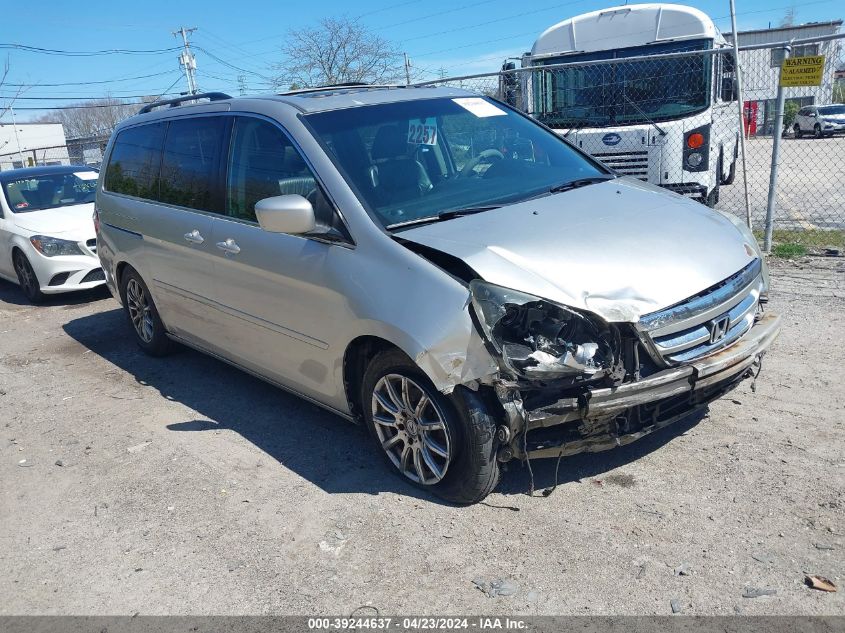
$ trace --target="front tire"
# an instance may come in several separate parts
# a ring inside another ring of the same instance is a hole
[[[368,429],[391,468],[406,480],[449,501],[460,504],[473,504],[485,498],[498,484],[499,469],[496,457],[495,420],[476,394],[458,385],[450,396],[443,395],[411,360],[399,350],[388,350],[377,355],[367,368],[362,383],[361,402]]]
[[[40,284],[35,272],[27,258],[23,253],[16,251],[13,262],[15,271],[21,288],[28,300],[33,304],[39,304],[45,302],[46,296],[40,291]]]
[[[121,291],[125,312],[135,335],[136,342],[143,351],[152,356],[164,356],[172,351],[173,343],[167,336],[165,327],[161,320],[156,307],[147,287],[139,275],[134,269],[128,268],[121,277]]]
[[[793,128],[795,138],[800,139],[802,136],[802,132],[799,124],[796,123]]]
[[[815,124],[814,129],[814,137],[815,139],[819,139],[823,136],[820,125],[819,124]]]

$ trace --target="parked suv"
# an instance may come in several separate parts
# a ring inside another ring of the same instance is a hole
[[[805,133],[811,133],[816,139],[825,136],[832,136],[836,133],[845,132],[845,104],[835,104],[822,106],[810,106],[800,109],[796,116],[793,130],[796,138],[800,138]]]
[[[768,282],[766,266],[752,234],[737,219],[638,180],[620,177],[527,116],[489,98],[450,88],[347,86],[252,98],[208,94],[209,102],[185,105],[186,99],[150,105],[117,128],[108,146],[97,201],[99,253],[110,289],[123,305],[141,349],[160,356],[176,341],[213,355],[368,427],[378,450],[401,476],[450,500],[467,504],[482,499],[496,486],[501,462],[602,450],[627,443],[692,413],[759,370],[760,359],[779,332],[780,317],[764,311]]]

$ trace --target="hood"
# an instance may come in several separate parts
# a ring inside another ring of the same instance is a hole
[[[95,233],[93,221],[93,203],[89,203],[23,213],[16,213],[14,217],[15,225],[25,230],[38,234],[57,237],[75,241],[84,241],[95,237]]]
[[[731,276],[758,256],[757,245],[740,231],[731,219],[694,201],[637,180],[621,178],[493,210],[401,231],[401,238],[459,257],[488,282],[542,297],[555,302],[593,312],[608,321],[637,321],[641,315],[671,306]]]

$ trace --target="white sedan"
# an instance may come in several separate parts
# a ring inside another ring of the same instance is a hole
[[[45,166],[0,172],[0,277],[19,284],[31,303],[43,302],[45,295],[87,289],[104,284],[104,275],[96,254],[96,236],[92,217],[98,172],[86,166]]]

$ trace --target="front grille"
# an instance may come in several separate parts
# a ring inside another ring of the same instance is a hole
[[[86,246],[92,253],[96,254],[97,252],[97,242],[96,238],[93,238],[86,241]]]
[[[595,153],[592,155],[604,164],[619,173],[624,175],[631,176],[644,180],[648,179],[648,151],[635,151],[633,152]]]
[[[743,336],[753,325],[758,311],[760,295],[763,289],[762,262],[756,259],[734,275],[699,294],[669,308],[643,316],[637,326],[650,341],[655,352],[668,364],[676,364],[693,360],[729,346]]]
[[[105,280],[105,276],[102,268],[98,268],[92,270],[83,277],[80,283],[86,283],[96,281],[100,281]]]

